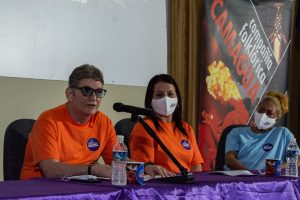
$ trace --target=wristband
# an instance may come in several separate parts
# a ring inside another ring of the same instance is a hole
[[[92,162],[94,163],[90,163],[88,166],[88,175],[92,175],[91,167],[92,169],[92,166],[96,163]]]

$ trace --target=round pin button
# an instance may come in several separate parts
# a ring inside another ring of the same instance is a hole
[[[263,150],[267,152],[271,150],[272,150],[273,146],[273,144],[269,143],[267,143],[263,145]]]
[[[98,150],[100,146],[100,145],[99,141],[95,138],[90,138],[87,143],[87,146],[89,150],[94,151]]]
[[[190,150],[191,148],[191,146],[187,140],[182,140],[181,143],[183,147],[187,150]]]

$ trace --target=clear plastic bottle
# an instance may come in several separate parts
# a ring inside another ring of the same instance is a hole
[[[299,149],[295,138],[294,137],[288,145],[286,151],[286,161],[287,163],[285,171],[285,175],[288,176],[294,177],[298,177],[298,149]]]
[[[120,135],[117,135],[117,138],[118,142],[114,145],[113,149],[113,153],[112,172],[112,184],[115,185],[126,185],[127,181],[126,162],[128,153],[128,149],[126,145],[124,143],[124,136]]]

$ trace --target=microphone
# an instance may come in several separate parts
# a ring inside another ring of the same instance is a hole
[[[115,111],[120,112],[126,112],[136,115],[140,115],[149,116],[151,117],[155,115],[155,111],[151,109],[143,108],[127,105],[120,103],[114,103],[113,108]]]

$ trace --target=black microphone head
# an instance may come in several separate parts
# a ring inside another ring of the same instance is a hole
[[[135,115],[139,115],[152,116],[154,115],[154,110],[149,109],[147,108],[143,108],[127,105],[125,105],[121,103],[116,103],[113,105],[113,109],[118,112],[127,112]]]
[[[121,103],[114,103],[113,108],[115,111],[120,112],[122,111],[122,108],[123,104]]]

